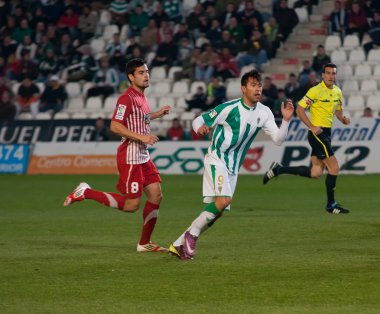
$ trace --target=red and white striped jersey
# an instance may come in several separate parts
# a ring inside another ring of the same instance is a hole
[[[145,95],[139,92],[130,86],[118,99],[116,107],[111,120],[121,123],[129,130],[136,133],[145,135],[150,133],[150,107]],[[123,164],[141,164],[147,162],[150,158],[147,145],[142,142],[123,137],[121,143],[118,148],[117,157],[117,162]]]

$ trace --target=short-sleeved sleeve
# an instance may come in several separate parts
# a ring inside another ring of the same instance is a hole
[[[225,110],[226,106],[222,104],[207,112],[202,115],[203,119],[204,119],[205,123],[208,127],[212,127],[224,120],[226,115],[225,114]]]
[[[337,105],[336,110],[342,110],[344,106],[343,102],[343,98],[341,90],[339,89],[337,93],[338,95],[338,100],[339,100]]]
[[[131,113],[132,109],[132,103],[130,97],[126,95],[123,95],[118,98],[115,110],[114,111],[112,118],[113,121],[121,122],[125,121],[127,116]]]
[[[316,98],[316,90],[313,86],[313,88],[310,88],[306,94],[297,104],[304,108],[309,108],[313,103]]]

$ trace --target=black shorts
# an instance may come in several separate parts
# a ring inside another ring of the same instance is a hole
[[[310,145],[312,149],[311,156],[316,156],[318,159],[323,160],[334,155],[334,152],[331,146],[331,128],[322,128],[323,132],[321,134],[317,135],[313,134],[309,129],[308,136],[308,140]]]

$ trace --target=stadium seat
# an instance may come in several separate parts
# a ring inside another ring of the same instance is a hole
[[[176,103],[176,107],[181,109],[184,110],[182,111],[187,110],[188,106],[188,105],[184,97],[181,97],[177,99]]]
[[[226,89],[227,99],[229,100],[237,98],[241,96],[241,83],[238,81],[230,81],[227,86]]]
[[[296,8],[294,9],[298,17],[300,23],[308,23],[309,19],[309,16],[306,8],[304,7],[300,7],[302,8]]]
[[[161,81],[157,83],[154,86],[153,90],[153,94],[156,96],[162,96],[169,95],[171,90],[171,86],[169,82],[165,81]]]
[[[107,118],[107,114],[103,112],[91,112],[93,113],[89,113],[88,116],[89,119],[94,119],[103,118],[103,119]]]
[[[70,118],[70,117],[69,113],[65,112],[59,112],[54,115],[54,120],[65,120]]]
[[[119,27],[115,24],[110,24],[105,26],[102,36],[103,39],[107,42],[112,39],[114,34],[119,32]]]
[[[193,119],[197,116],[196,115],[195,113],[190,111],[191,112],[183,112],[181,115],[181,120],[184,121],[190,121],[195,120]]]
[[[67,94],[68,94],[69,98],[75,98],[81,96],[81,87],[79,83],[77,82],[70,82],[65,85]]]
[[[102,110],[103,105],[102,98],[99,96],[95,96],[97,97],[90,97],[87,99],[86,104],[85,111],[88,112],[101,112]]]
[[[84,110],[84,102],[82,97],[77,97],[69,99],[68,106],[68,112],[72,113],[76,112],[80,112]]]
[[[172,95],[176,97],[183,97],[189,93],[189,87],[187,82],[185,81],[178,81],[174,83],[172,89]]]
[[[74,119],[88,119],[88,114],[84,112],[76,112],[72,114],[71,118]]]
[[[19,114],[17,118],[17,120],[32,120],[33,118],[32,114],[28,112],[23,112]]]
[[[376,64],[374,68],[372,77],[377,80],[380,80],[380,63],[378,64]]]
[[[117,104],[118,96],[110,96],[105,99],[103,111],[106,112],[114,112],[115,109]]]
[[[175,106],[175,102],[176,104],[175,98],[168,96],[163,96],[165,97],[161,97],[158,102],[158,108],[162,108],[164,106],[171,106],[173,109]]]
[[[350,95],[357,94],[359,91],[359,85],[357,81],[353,79],[348,79],[343,82],[342,91],[344,95]]]
[[[324,46],[326,51],[331,52],[341,47],[342,43],[341,42],[340,36],[336,35],[328,35],[326,38]]]
[[[205,82],[201,81],[194,81],[191,83],[190,90],[190,94],[193,95],[196,93],[198,86],[202,86],[205,92],[207,91],[207,86]]]
[[[120,36],[120,40],[121,42],[125,42],[128,38],[129,27],[128,24],[124,24],[121,29]]]
[[[370,79],[372,75],[371,70],[371,69],[370,65],[366,64],[359,64],[355,69],[355,79],[363,80],[366,79]]]
[[[353,74],[353,69],[351,65],[349,64],[344,64],[340,66],[339,67],[337,71],[337,78],[339,81],[343,81],[352,78]]]
[[[365,105],[365,100],[363,96],[359,94],[354,94],[356,95],[350,95],[348,99],[347,107],[346,108],[351,112],[353,112],[360,109],[361,110],[363,110]]]
[[[364,95],[370,95],[377,91],[377,84],[376,80],[372,79],[367,79],[362,81],[360,89],[360,93]]]
[[[372,65],[380,64],[380,49],[373,49],[369,51],[367,58],[367,63],[371,64]]]
[[[48,120],[52,119],[52,115],[51,112],[39,112],[36,117],[37,120]]]
[[[160,119],[155,119],[150,122],[150,129],[151,133],[156,135],[159,136],[166,137],[167,135],[167,128],[165,127]]]
[[[352,65],[357,65],[365,61],[365,54],[363,50],[363,49],[359,48],[361,49],[352,50],[349,54],[349,56],[348,63]]]
[[[168,79],[172,80],[173,81],[174,81],[174,77],[176,72],[182,72],[183,70],[184,69],[180,66],[173,66],[169,68],[168,75]]]
[[[40,82],[36,82],[35,84],[37,85],[41,94],[44,92],[46,85],[44,83]]]
[[[95,83],[91,82],[85,82],[83,85],[82,89],[82,93],[84,97],[86,97],[88,89],[90,89],[90,88],[95,86]]]
[[[155,111],[158,107],[158,105],[157,98],[153,96],[148,96],[147,99],[148,102],[151,109],[151,110]]]
[[[153,67],[150,72],[150,80],[154,82],[159,82],[166,79],[167,75],[166,74],[166,67],[162,66],[158,66],[160,67]]]
[[[343,49],[347,51],[350,51],[355,49],[360,46],[360,44],[359,39],[357,35],[347,35],[344,37],[343,44]]]
[[[105,41],[103,39],[99,38],[97,39],[95,39],[91,40],[90,44],[91,50],[94,55],[101,53],[103,53],[105,49]]]
[[[380,110],[380,106],[379,95],[370,95],[367,100],[366,105],[366,106],[371,108],[371,109],[376,111],[379,110]]]
[[[99,20],[98,22],[100,26],[104,27],[110,24],[112,18],[111,14],[109,10],[102,10],[100,14]]]
[[[331,55],[331,60],[334,64],[339,65],[340,65],[346,62],[347,60],[347,56],[345,51],[343,50],[334,50]]]
[[[20,87],[21,83],[17,82],[13,82],[15,83],[12,83],[11,88],[13,94],[16,95],[17,95],[19,87]]]

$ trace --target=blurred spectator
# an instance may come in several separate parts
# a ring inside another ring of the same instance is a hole
[[[33,37],[32,36],[33,32],[31,28],[29,27],[29,23],[27,19],[25,18],[23,18],[20,23],[20,26],[15,28],[12,34],[12,40],[13,38],[16,42],[20,44],[23,43],[24,37],[27,36]]]
[[[238,48],[236,44],[229,31],[225,30],[222,33],[222,37],[220,41],[216,44],[216,48],[219,52],[220,51],[225,47],[228,47],[231,53],[234,57],[236,57],[238,53]]]
[[[371,39],[371,41],[364,44],[363,47],[367,55],[368,55],[369,51],[375,47],[373,46],[380,46],[380,11],[375,11],[374,14],[373,19],[370,24],[370,29],[369,27],[368,33]]]
[[[246,34],[245,36],[245,31],[242,25],[238,22],[237,18],[233,17],[231,17],[229,21],[229,25],[225,28],[230,32],[231,36],[236,44],[240,49],[244,50],[245,40]]]
[[[278,96],[277,86],[272,81],[271,77],[267,76],[264,79],[262,90],[262,96],[261,101],[265,106],[269,107],[272,111],[274,114],[274,103]]]
[[[233,17],[238,18],[238,14],[234,3],[231,0],[229,3],[228,1],[225,11],[221,14],[220,19],[221,26],[223,27],[223,28],[227,26],[229,23],[230,18]]]
[[[22,79],[27,76],[28,77],[29,77],[33,80],[37,79],[38,73],[38,65],[32,60],[30,56],[30,51],[26,50],[22,52],[22,54],[20,62],[20,67],[21,75],[20,79]]]
[[[165,66],[170,67],[175,64],[174,63],[174,62],[177,58],[178,53],[178,49],[174,42],[173,41],[173,36],[170,34],[165,34],[164,39],[164,41],[160,44],[159,45],[157,49],[156,55],[152,62],[151,67],[158,66]]]
[[[179,25],[178,23],[178,28],[174,35],[173,40],[176,45],[180,45],[179,44],[181,40],[181,39],[185,38],[190,39],[190,34],[187,29],[187,25],[184,23],[180,23]]]
[[[199,58],[195,67],[195,80],[200,81],[209,82],[214,71],[214,66],[218,58],[218,56],[214,51],[213,47],[209,44],[205,44],[204,47],[204,51],[200,54]]]
[[[91,81],[94,73],[96,69],[96,65],[94,57],[91,54],[91,49],[89,45],[84,45],[77,50],[81,53],[80,59],[76,61],[73,65],[68,68],[68,74],[67,81],[77,81],[82,80]]]
[[[174,141],[179,141],[184,140],[185,134],[185,132],[178,118],[174,118],[172,121],[172,126],[168,129],[167,136],[168,139]]]
[[[90,5],[87,4],[83,6],[83,10],[81,15],[79,17],[78,28],[80,32],[80,37],[83,42],[87,41],[88,40],[93,37],[96,31],[96,30],[98,19],[97,12],[93,11]]]
[[[373,117],[373,113],[371,108],[370,107],[366,107],[363,112],[362,116],[360,117]]]
[[[192,34],[193,38],[197,38],[199,34],[199,18],[204,15],[204,9],[202,5],[203,4],[197,3],[186,19],[186,23],[191,34]]]
[[[8,91],[3,91],[5,92],[1,93],[0,100],[0,121],[10,121],[14,120],[16,113],[16,107],[14,103],[14,101],[10,92]]]
[[[57,52],[60,68],[65,68],[71,65],[74,58],[77,54],[71,40],[70,36],[67,34],[63,34],[61,38],[59,48],[58,46]]]
[[[305,86],[308,83],[309,79],[309,75],[312,71],[311,64],[309,60],[304,60],[303,63],[303,65],[299,74],[298,79],[299,82],[301,87]]]
[[[152,51],[154,51],[156,47],[158,38],[158,28],[155,20],[151,18],[149,21],[147,26],[143,28],[141,32],[140,40],[139,42],[142,48],[145,53]]]
[[[60,84],[58,76],[54,75],[50,77],[50,83],[45,89],[41,96],[39,108],[39,112],[44,112],[50,110],[56,113],[62,110],[64,106],[64,102],[65,102],[67,98],[67,94],[64,87]]]
[[[113,38],[109,41],[105,49],[105,51],[110,58],[109,62],[112,67],[114,67],[120,71],[123,71],[124,68],[126,63],[126,46],[122,43],[120,41],[120,33],[118,32],[113,34]]]
[[[120,27],[125,24],[126,20],[126,17],[129,11],[129,5],[127,1],[125,0],[115,0],[111,2],[109,10],[111,12],[113,24],[115,24],[119,26]]]
[[[279,25],[279,34],[284,42],[285,42],[292,31],[299,21],[298,17],[294,9],[290,8],[288,8],[287,4],[287,0],[280,0],[280,2],[279,7],[275,10],[274,15]]]
[[[227,99],[226,94],[226,90],[225,86],[224,86],[221,78],[214,76],[213,76],[210,83],[208,84],[207,89],[207,101],[206,106],[207,104],[206,110],[208,110],[220,104],[224,103]]]
[[[15,38],[13,38],[13,34],[16,28],[16,22],[14,17],[9,15],[7,15],[6,18],[6,23],[3,27],[2,23],[0,26],[1,27],[0,31],[0,35],[2,36],[9,35],[7,34],[11,35],[13,40],[15,40]]]
[[[368,26],[367,17],[365,12],[361,7],[359,3],[355,2],[353,2],[350,9],[348,13],[348,25],[347,34],[359,33],[359,41],[361,42],[365,32],[368,30]]]
[[[10,35],[9,34],[5,34],[3,38],[2,43],[0,47],[1,56],[3,56],[5,60],[9,57],[10,54],[14,54],[16,51],[18,45],[16,41],[12,39]]]
[[[297,0],[294,4],[294,8],[301,8],[303,7],[307,9],[308,15],[311,15],[313,12],[313,5],[317,5],[318,3],[318,1],[310,0]]]
[[[108,127],[107,127],[105,122],[103,118],[102,117],[98,117],[95,122],[95,129],[91,137],[91,141],[98,141],[96,142],[103,141],[108,141],[110,136],[109,132],[110,132]]]
[[[186,100],[187,105],[188,103],[188,109],[186,110],[190,111],[193,109],[199,109],[202,111],[206,111],[208,107],[207,105],[206,107],[207,97],[207,96],[202,86],[198,86],[198,87],[195,94],[193,95],[192,96],[190,100]]]
[[[74,11],[72,7],[73,6],[67,6],[65,9],[64,14],[60,16],[59,20],[58,21],[58,27],[61,31],[62,32],[69,33],[72,38],[77,38],[79,33],[78,32],[79,17],[78,16]]]
[[[164,0],[163,2],[163,6],[164,10],[169,17],[170,21],[174,22],[175,23],[179,23],[181,22],[183,17],[182,14],[182,5],[180,0]]]
[[[277,97],[274,102],[274,105],[272,111],[274,115],[275,118],[280,118],[282,117],[281,108],[282,103],[286,104],[286,101],[287,97],[286,97],[284,89],[279,88],[277,91]]]
[[[167,13],[165,12],[161,3],[159,1],[156,5],[155,11],[154,12],[151,17],[152,18],[156,21],[156,24],[159,29],[161,26],[161,22],[164,21],[169,21],[169,17]]]
[[[11,92],[11,90],[7,84],[6,79],[3,75],[0,75],[0,98],[1,98],[3,93],[6,92],[12,93]]]
[[[242,23],[243,27],[248,34],[251,32],[250,23],[251,18],[256,18],[261,28],[263,27],[263,19],[261,13],[255,8],[254,1],[252,0],[245,0],[244,3],[244,7],[243,11],[239,13],[239,21]]]
[[[254,3],[255,7],[260,13],[263,19],[263,22],[267,22],[273,14],[273,0],[255,0]]]
[[[137,5],[135,9],[129,18],[129,24],[128,22],[129,28],[129,35],[136,36],[140,36],[141,32],[142,29],[147,26],[149,21],[149,17],[147,13],[143,10],[143,6],[141,5]]]
[[[158,41],[157,39],[158,44],[161,44],[165,39],[165,35],[169,34],[169,35],[173,36],[174,34],[173,27],[172,29],[172,24],[168,21],[163,20],[162,22],[161,20],[161,24],[158,31]]]
[[[285,84],[284,91],[286,97],[292,99],[294,103],[299,100],[301,96],[299,94],[299,87],[300,87],[297,77],[294,73],[290,73],[288,78],[288,82]]]
[[[42,23],[45,27],[48,23],[48,20],[44,15],[42,8],[39,6],[38,6],[35,8],[30,20],[29,21],[30,26],[32,29],[36,29],[37,28],[38,24]],[[32,13],[31,11],[30,13]]]
[[[257,69],[257,70],[261,71],[262,65],[267,62],[267,54],[268,44],[265,36],[257,30],[253,30],[251,38],[247,43],[246,48],[247,53],[238,57],[237,63],[240,69],[245,65],[249,65],[254,63]]]
[[[329,35],[340,35],[342,41],[344,39],[348,25],[348,12],[345,7],[344,3],[341,2],[343,1],[337,0],[334,5],[334,9],[331,13],[329,17],[329,21],[328,28]]]
[[[7,79],[12,80],[20,80],[21,78],[21,68],[20,61],[16,59],[15,54],[13,53],[9,55],[6,61],[5,72]]]
[[[266,37],[268,44],[268,58],[271,59],[275,57],[276,55],[277,50],[280,46],[281,38],[278,33],[279,29],[279,25],[274,17],[270,17],[266,23],[264,25],[264,33]]]
[[[22,55],[23,52],[28,51],[30,55],[30,58],[34,60],[36,56],[37,49],[37,45],[33,42],[31,36],[27,35],[25,36],[24,37],[23,42],[18,45],[16,52],[16,57],[17,59],[21,59]]]
[[[57,74],[59,67],[58,59],[57,58],[54,53],[53,49],[49,49],[46,51],[46,55],[44,55],[39,63],[38,67],[39,73],[39,79],[43,81],[47,81],[50,75]]]
[[[37,44],[40,44],[42,41],[43,36],[45,35],[46,31],[45,23],[43,22],[38,22],[34,30],[33,38],[33,42]]]
[[[186,61],[190,59],[193,52],[193,48],[190,39],[186,38],[182,38],[178,50],[178,65],[183,66],[188,62]]]
[[[320,76],[322,72],[322,70],[324,65],[331,62],[331,60],[330,56],[327,55],[325,49],[323,45],[318,45],[316,54],[313,58],[312,65],[312,69],[318,73]]]
[[[230,52],[228,47],[224,47],[226,48],[223,48],[220,54],[218,54],[218,58],[215,63],[215,67],[214,74],[217,76],[222,77],[224,81],[225,80],[229,78],[235,78],[239,76],[240,72],[235,59]]]
[[[22,112],[30,112],[35,120],[38,113],[40,95],[40,91],[38,87],[29,77],[25,77],[22,82],[18,89],[16,97],[16,117]]]
[[[134,51],[136,47],[140,48],[142,50],[140,45],[137,41],[135,36],[132,36],[128,38],[127,44],[125,52],[125,56],[127,60],[131,59]],[[120,65],[120,70],[121,72],[125,65],[121,64]]]
[[[95,96],[102,96],[105,98],[113,94],[116,90],[119,83],[119,77],[117,71],[111,67],[109,67],[109,61],[107,56],[105,56],[100,59],[100,66],[97,72],[95,73],[93,81],[96,83],[96,86],[90,88],[87,92],[87,98]]]
[[[308,76],[308,80],[306,84],[307,85],[302,86],[302,85],[300,86],[299,91],[300,95],[305,95],[310,88],[313,87],[319,83],[318,76],[316,72],[311,70]]]

